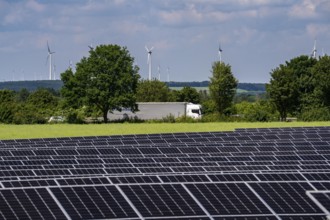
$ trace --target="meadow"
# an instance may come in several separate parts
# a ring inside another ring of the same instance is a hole
[[[57,124],[35,125],[10,125],[0,124],[0,140],[13,139],[43,138],[64,137],[91,136],[123,135],[130,134],[143,134],[166,133],[191,132],[200,132],[223,131],[232,131],[237,128],[256,128],[279,127],[291,127],[330,126],[330,122],[275,122],[263,123],[229,122],[217,122],[213,123],[138,123],[134,124],[126,123],[121,124],[117,123],[101,124],[84,124],[80,125],[74,124]]]

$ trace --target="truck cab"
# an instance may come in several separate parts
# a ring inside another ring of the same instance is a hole
[[[197,104],[189,103],[187,103],[186,110],[186,116],[189,117],[193,118],[194,119],[201,119],[202,117],[201,109],[201,105]]]

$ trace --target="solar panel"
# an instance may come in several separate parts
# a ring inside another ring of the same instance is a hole
[[[0,190],[0,211],[2,219],[52,219],[67,219],[67,218],[53,199],[47,190],[43,188],[32,188],[28,189]]]
[[[240,129],[233,132],[205,132],[139,135],[93,136],[88,137],[6,140],[0,140],[0,199],[5,203],[4,208],[0,208],[0,218],[46,219],[113,218],[137,219],[146,218],[169,219],[280,219],[326,219],[326,214],[305,192],[311,192],[312,197],[315,190],[330,190],[330,127],[315,127],[313,128],[290,128]],[[38,203],[49,201],[48,211],[39,210]],[[316,195],[327,204],[328,193]],[[118,205],[111,211],[113,207],[104,203],[111,204],[115,199]],[[95,198],[104,202],[94,203]],[[60,214],[48,214],[56,211]]]
[[[208,211],[212,215],[245,215],[268,214],[272,213],[267,208],[253,193],[245,184],[241,183],[222,183],[216,184],[208,183],[206,184],[187,184],[188,189],[200,202]]]
[[[67,214],[71,219],[95,219],[118,218],[132,218],[137,217],[137,215],[129,204],[120,193],[115,186],[85,186],[81,187],[72,187],[50,188],[50,191],[55,197],[58,201],[60,205],[64,206]]]
[[[307,197],[306,192],[308,190],[314,190],[308,183],[298,183],[300,182],[292,183],[278,183],[250,183],[251,187],[255,189],[255,190],[276,213],[281,214],[288,214],[292,213],[299,214],[314,213],[325,214]]]
[[[206,215],[203,211],[194,200],[186,191],[181,185],[172,185],[168,184],[158,185],[151,185],[124,185],[120,187],[130,200],[137,209],[142,216],[147,217],[162,217],[166,216],[170,217],[181,216],[187,216]]]

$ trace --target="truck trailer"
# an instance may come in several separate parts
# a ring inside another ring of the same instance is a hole
[[[113,121],[114,120],[136,119],[143,120],[160,120],[166,117],[171,116],[175,118],[182,117],[190,117],[194,119],[201,119],[202,116],[201,111],[201,105],[197,104],[190,103],[184,102],[138,102],[138,111],[133,113],[130,109],[124,109],[121,111],[113,111],[112,113],[108,112],[108,119]]]

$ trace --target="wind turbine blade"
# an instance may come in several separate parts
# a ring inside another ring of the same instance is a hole
[[[221,43],[219,43],[219,52],[222,52]]]
[[[147,46],[145,46],[146,51],[149,53],[150,52]]]
[[[47,40],[47,45],[48,53],[51,53],[48,41]]]
[[[150,51],[152,51],[154,48],[155,47],[151,47]]]

